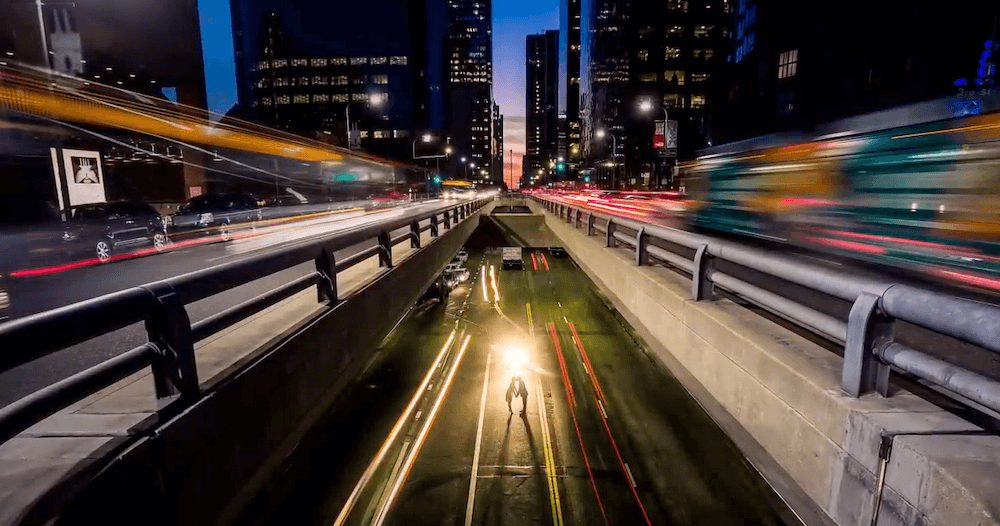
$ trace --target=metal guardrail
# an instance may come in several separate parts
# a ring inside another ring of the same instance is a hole
[[[609,247],[625,244],[634,250],[636,265],[647,265],[652,258],[685,271],[692,276],[692,298],[696,301],[711,300],[713,288],[717,286],[843,345],[845,349],[841,386],[846,393],[855,398],[872,391],[887,395],[890,365],[996,411],[1000,411],[1000,382],[893,341],[893,322],[901,320],[1000,354],[1000,307],[892,282],[869,278],[831,269],[779,254],[672,228],[646,224],[616,217],[536,196],[531,196],[550,212],[579,228],[585,227],[588,236],[603,234]],[[846,321],[714,269],[713,263],[718,260],[728,262],[851,302],[852,306]],[[654,244],[650,240],[660,240],[695,253],[693,257]]]
[[[194,344],[276,303],[312,286],[317,286],[318,301],[333,305],[339,301],[336,277],[339,273],[377,254],[381,266],[393,267],[393,246],[409,240],[412,248],[421,249],[421,233],[428,231],[434,237],[462,221],[487,203],[489,199],[478,199],[434,211],[414,214],[317,237],[309,242],[124,290],[11,321],[0,326],[0,373],[90,339],[144,321],[149,342],[42,389],[0,409],[0,444],[53,413],[146,367],[152,367],[156,397],[163,401],[189,403],[200,395]],[[188,317],[185,305],[309,261],[314,261],[316,270],[289,283],[193,324]],[[377,240],[376,245],[338,261],[334,257],[334,252],[371,239]],[[391,232],[408,226],[410,232],[391,238]]]

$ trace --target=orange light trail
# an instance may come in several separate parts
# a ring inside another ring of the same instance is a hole
[[[452,331],[411,399],[373,460],[362,475],[334,523],[335,526],[342,526],[359,497],[361,492],[367,484],[380,464],[388,453],[390,446],[397,438],[406,422],[416,407],[434,372],[439,366],[453,342],[455,337],[455,330]]]

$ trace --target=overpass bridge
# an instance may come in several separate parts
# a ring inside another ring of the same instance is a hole
[[[472,201],[426,209],[343,232],[320,234],[259,255],[0,325],[3,371],[134,322],[144,322],[149,342],[0,410],[0,519],[7,524],[135,523],[499,524],[507,522],[553,524],[994,524],[1000,521],[993,479],[1000,456],[1000,441],[987,422],[998,406],[993,379],[936,359],[890,337],[889,326],[906,320],[988,350],[996,347],[997,308],[872,280],[851,280],[750,249],[602,215],[553,200],[525,201],[531,213],[488,213],[503,202]],[[848,284],[856,297],[841,318],[751,284],[726,267],[735,262],[752,269],[766,261],[777,264],[782,278],[801,288],[831,291]],[[303,263],[315,268],[290,283],[192,324],[183,305]],[[443,266],[465,245],[471,277],[440,305],[417,302]],[[946,387],[983,418],[971,418],[897,383],[901,373]],[[524,272],[501,271],[495,247],[515,239],[527,247]],[[504,394],[514,374],[524,380],[528,395],[505,408]],[[556,243],[572,257],[563,260],[542,249]]]

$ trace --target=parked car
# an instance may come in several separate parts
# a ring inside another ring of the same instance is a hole
[[[167,232],[172,237],[182,236],[187,237],[205,235],[218,235],[222,241],[229,241],[234,228],[241,225],[252,225],[263,218],[264,201],[251,194],[243,193],[225,193],[194,197],[188,201],[174,214],[167,218]]]
[[[120,201],[116,202],[82,205],[69,208],[63,238],[67,252],[73,256],[85,255],[96,258],[102,262],[108,262],[113,254],[137,247],[150,246],[160,249],[165,248],[169,242],[162,217],[152,206],[139,202]]]
[[[464,283],[469,279],[470,273],[467,269],[461,266],[461,264],[452,262],[445,267],[444,274],[447,276],[455,277],[459,283]]]
[[[461,250],[455,257],[456,261],[457,260],[463,264],[467,262],[468,258],[468,254],[465,250]]]
[[[564,248],[560,247],[549,247],[549,253],[555,257],[566,257],[567,253]]]

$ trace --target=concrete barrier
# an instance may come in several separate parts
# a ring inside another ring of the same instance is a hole
[[[1000,470],[1000,438],[983,434],[978,427],[904,390],[894,390],[889,398],[872,395],[853,400],[839,389],[842,358],[801,335],[729,300],[695,302],[690,299],[690,280],[663,266],[635,266],[633,252],[605,247],[604,237],[586,237],[586,231],[546,213],[546,224],[580,266],[648,343],[650,348],[706,408],[748,456],[772,485],[807,523],[831,521],[842,526],[869,526],[876,500],[882,436],[893,436],[878,519],[879,526],[911,524],[958,525],[1000,524],[1000,487],[994,484]],[[532,210],[543,211],[536,203]]]
[[[333,308],[317,304],[315,290],[307,290],[220,335],[196,351],[204,394],[196,403],[164,421],[157,409],[148,372],[136,374],[42,422],[0,447],[4,484],[33,485],[32,478],[45,477],[26,492],[10,486],[1,493],[3,524],[52,524],[53,509],[58,511],[57,525],[80,523],[178,525],[225,523],[237,515],[244,502],[326,410],[330,403],[368,364],[378,344],[421,295],[448,261],[458,252],[479,222],[479,212],[433,239],[424,232],[420,251],[399,244],[394,250],[395,268],[380,270],[375,257],[338,275],[339,289],[347,298]],[[70,450],[53,442],[68,433],[77,433]],[[83,428],[96,417],[101,421],[96,429]]]

